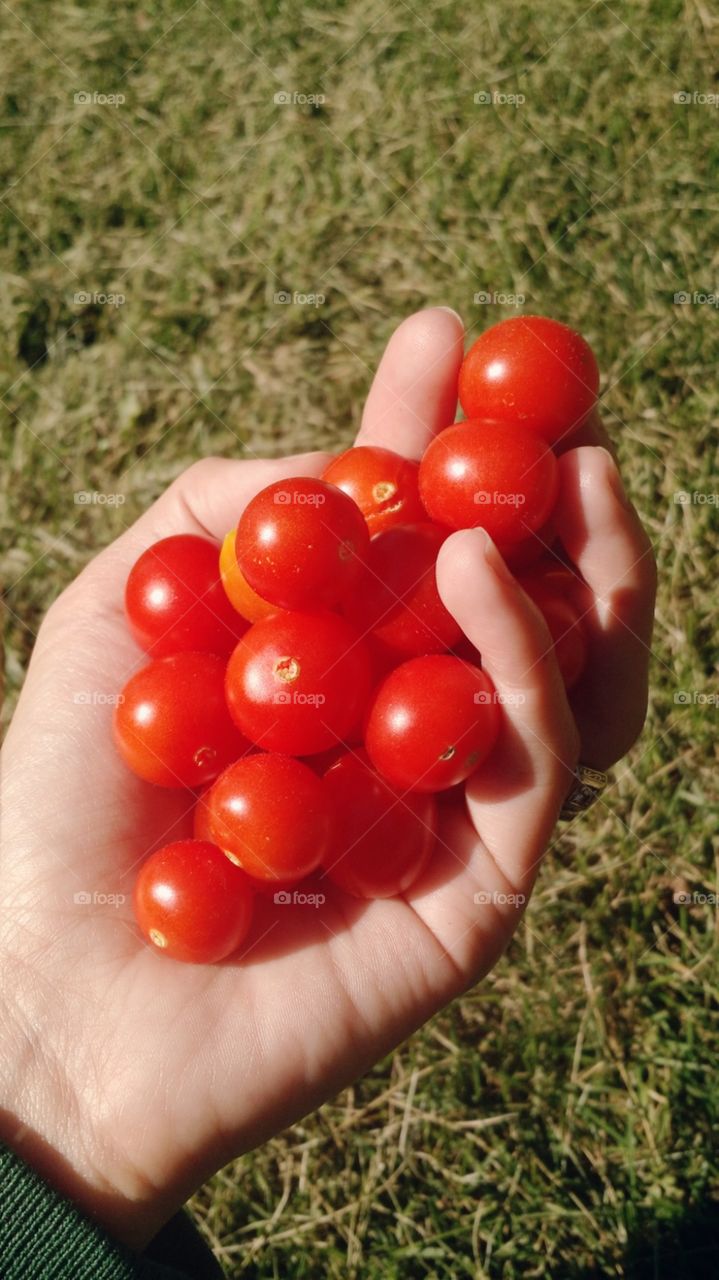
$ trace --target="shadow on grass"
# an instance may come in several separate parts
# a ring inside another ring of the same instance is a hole
[[[631,1233],[624,1257],[622,1275],[625,1280],[716,1280],[719,1275],[719,1201],[703,1200],[672,1221],[656,1221],[648,1210],[642,1211]],[[600,1268],[587,1269],[583,1267],[566,1272],[566,1280],[605,1280],[606,1272]]]
[[[719,1275],[719,1201],[705,1200],[688,1209],[682,1216],[671,1222],[657,1222],[652,1220],[648,1211],[644,1212],[644,1222],[640,1221],[631,1236],[625,1259],[625,1275],[628,1280],[715,1280]]]

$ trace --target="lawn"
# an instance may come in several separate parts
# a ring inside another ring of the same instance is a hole
[[[653,538],[661,574],[647,730],[592,815],[557,833],[524,925],[494,974],[319,1113],[224,1170],[194,1198],[193,1210],[230,1276],[249,1278],[585,1280],[618,1275],[656,1280],[719,1275],[719,1116],[717,960],[717,640],[716,635],[719,210],[717,205],[719,20],[701,0],[444,3],[229,4],[230,0],[0,3],[0,459],[6,715],[11,711],[44,609],[94,552],[113,538],[192,460],[212,452],[236,456],[348,444],[373,370],[393,326],[414,309],[443,302],[461,311],[471,335],[517,310],[547,312],[582,329],[601,361],[603,408],[633,497]]]

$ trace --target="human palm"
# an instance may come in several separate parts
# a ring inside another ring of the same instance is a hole
[[[156,539],[180,532],[222,537],[254,493],[280,476],[320,473],[327,459],[317,453],[275,462],[207,460],[186,472],[145,516],[93,561],[53,605],[43,625],[3,754],[2,950],[18,1064],[6,1070],[6,1140],[124,1241],[141,1248],[198,1184],[229,1158],[259,1143],[338,1091],[493,965],[515,930],[578,757],[604,768],[629,747],[643,723],[653,592],[652,553],[635,515],[616,493],[613,463],[590,444],[562,457],[562,540],[588,585],[589,673],[568,705],[544,623],[480,531],[454,534],[442,549],[437,576],[443,599],[483,658],[506,707],[497,751],[465,791],[443,802],[438,848],[429,869],[404,897],[361,903],[327,887],[324,906],[287,906],[258,898],[255,926],[242,953],[217,966],[188,966],[158,955],[141,941],[131,919],[130,890],[139,863],[151,849],[191,833],[191,795],[145,785],[126,770],[110,741],[110,706],[95,695],[113,695],[143,659],[124,626],[122,603],[125,576],[141,551]],[[369,397],[359,438],[418,457],[434,432],[453,419],[463,330],[453,313],[438,309],[414,315],[394,333]],[[618,701],[614,710],[602,685],[610,671]],[[120,906],[100,895],[125,895]]]

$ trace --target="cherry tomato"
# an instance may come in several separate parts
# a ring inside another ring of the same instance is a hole
[[[372,682],[373,688],[377,685],[398,665],[406,659],[406,655],[402,655],[386,644],[373,632],[369,632],[364,638],[370,656],[372,667]]]
[[[227,859],[216,845],[202,840],[182,840],[167,845],[149,857],[140,870],[134,890],[134,908],[137,921],[145,937],[158,949],[175,959],[196,963],[216,963],[238,950],[249,932],[253,909],[253,893],[247,876]]]
[[[491,679],[478,668],[452,655],[430,655],[409,660],[390,673],[376,693],[369,712],[365,740],[367,751],[376,769],[396,787],[427,792],[443,790],[465,780],[486,759],[494,744],[499,730],[500,713]]]
[[[290,882],[302,879],[318,867],[327,850],[331,834],[332,814],[330,800],[321,778],[302,762],[285,755],[261,753],[233,763],[215,782],[206,800],[214,841],[251,876],[264,881]]]
[[[350,740],[363,712],[371,686],[371,665],[367,648],[357,629],[344,619],[329,613],[284,612],[254,624],[242,639],[230,659],[227,670],[226,695],[230,711],[242,733],[261,748],[296,755],[311,755],[325,750],[338,742]]]
[[[425,518],[418,490],[418,463],[409,460],[390,450],[375,446],[356,446],[344,452],[331,462],[323,473],[323,479],[341,489],[357,504],[365,518],[371,536],[398,525],[418,522]]]
[[[347,607],[348,616],[364,630],[371,628],[378,640],[399,658],[446,651],[460,639],[461,629],[442,603],[437,589],[435,569],[438,551],[448,534],[446,529],[425,522],[390,529],[372,539],[365,571],[358,590]]]
[[[558,471],[555,457],[543,440],[523,427],[484,420],[472,420],[447,427],[431,442],[420,464],[420,491],[425,508],[432,520],[453,529],[484,527],[502,550],[514,546],[542,527],[551,514],[558,492]]]
[[[236,530],[232,530],[224,538],[220,552],[219,565],[222,582],[226,594],[234,609],[248,622],[254,622],[278,612],[278,607],[264,600],[249,586],[238,565],[236,555]]]
[[[357,580],[368,548],[369,537],[366,524],[358,507],[345,493],[323,480],[300,477],[276,482],[260,492],[248,505],[239,521],[236,540],[237,561],[247,582],[262,598],[287,609],[332,607],[344,598]]]
[[[212,788],[212,783],[202,793],[198,798],[193,810],[193,839],[216,843],[211,825],[211,819],[209,807],[209,798]],[[248,882],[255,893],[259,893],[263,897],[272,897],[278,889],[291,889],[297,884],[297,880],[275,881],[260,880],[247,874]],[[237,864],[237,859],[234,854],[226,853],[228,857]],[[320,776],[325,770],[314,769]]]
[[[519,422],[552,445],[584,421],[596,403],[599,384],[599,372],[593,352],[581,335],[556,320],[539,316],[520,316],[503,320],[480,335],[465,357],[459,375],[459,398],[467,418],[488,417],[514,424]]]
[[[154,657],[161,657],[184,651],[203,651],[225,656],[230,653],[246,626],[231,606],[223,589],[219,572],[217,545],[206,539],[192,535],[175,535],[151,545],[138,559],[128,577],[125,593],[125,607],[128,624],[137,643]]]
[[[323,863],[329,878],[342,889],[360,898],[384,898],[398,895],[406,891],[426,867],[435,843],[437,822],[437,807],[435,797],[429,794],[411,793],[405,796],[376,772],[365,753],[345,753],[325,774],[324,782],[331,795],[335,817],[332,841]]]
[[[217,776],[228,763],[248,750],[250,745],[233,724],[224,699],[225,662],[214,654],[187,652],[153,661],[133,675],[125,687],[114,715],[114,736],[120,754],[130,769],[146,781],[165,787],[199,787]]]
[[[561,569],[549,570],[543,573],[521,575],[517,580],[543,614],[552,639],[557,660],[566,688],[570,689],[577,683],[586,666],[588,651],[586,631],[576,599],[581,586],[569,571]]]

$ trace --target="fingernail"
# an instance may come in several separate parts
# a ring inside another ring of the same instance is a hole
[[[516,586],[516,582],[490,535],[485,529],[480,529],[483,539],[484,558],[498,578],[509,585]]]
[[[446,312],[452,316],[463,326],[463,322],[462,318],[457,311],[452,308],[448,306],[443,305],[436,308],[438,310]]]
[[[617,464],[609,450],[602,446],[596,446],[599,452],[604,455],[606,462],[606,476],[614,494],[620,503],[626,508],[630,508],[631,504],[627,496]]]

